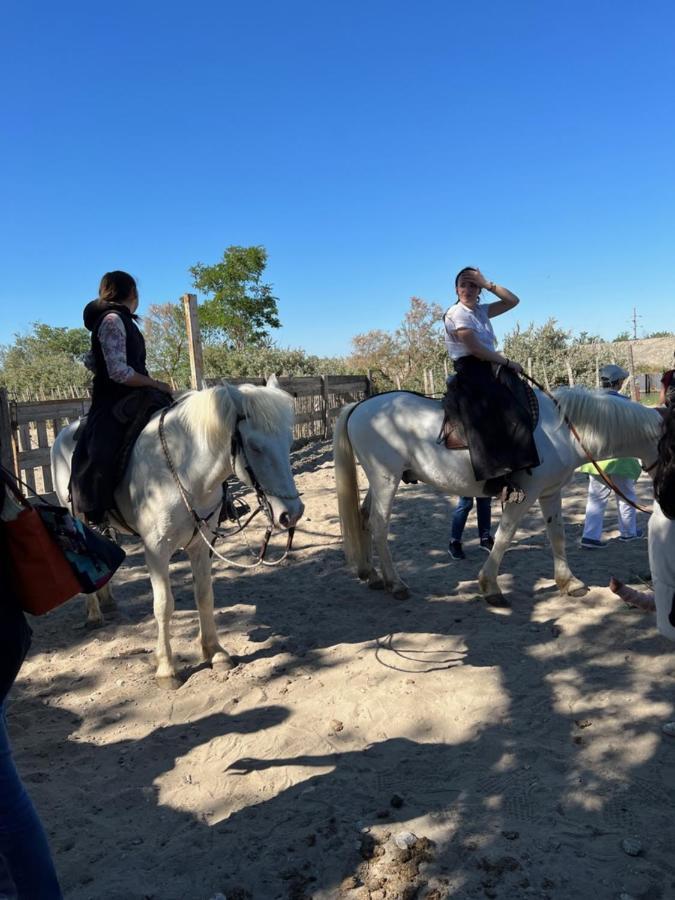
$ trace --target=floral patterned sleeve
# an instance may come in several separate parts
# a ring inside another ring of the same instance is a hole
[[[99,328],[98,334],[109,377],[119,383],[125,383],[136,371],[127,364],[126,353],[126,333],[124,325],[119,315],[110,312],[104,318]]]

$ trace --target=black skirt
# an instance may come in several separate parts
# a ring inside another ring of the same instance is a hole
[[[131,451],[137,438],[154,413],[171,404],[171,396],[153,388],[131,388],[127,395],[112,404],[107,396],[93,401],[84,426],[77,439],[72,462],[70,488],[73,507],[76,513],[84,514],[90,522],[96,523],[101,521],[107,511],[115,508],[113,496],[116,488],[124,475]]]
[[[454,367],[457,375],[452,384],[457,410],[465,431],[472,465],[476,480],[481,481],[500,477],[517,471],[537,467],[540,463],[532,431],[531,417],[523,383],[512,369],[500,366],[496,377],[492,364],[472,356],[466,356],[454,361]]]

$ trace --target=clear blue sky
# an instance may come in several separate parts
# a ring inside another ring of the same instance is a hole
[[[502,329],[556,316],[564,327],[612,336],[627,328],[635,305],[644,331],[673,328],[675,288],[675,7],[670,2],[439,2],[226,2],[67,2],[5,0],[0,15],[3,43],[0,104],[0,344],[37,321],[72,327],[80,325],[82,305],[94,296],[103,271],[123,267],[139,278],[142,306],[176,299],[190,288],[189,265],[215,262],[228,244],[264,244],[269,252],[268,280],[274,284],[284,328],[275,334],[279,343],[326,355],[348,353],[351,335],[374,328],[392,329],[400,322],[412,295],[447,304],[456,270],[471,263],[521,296],[521,308],[500,320]]]

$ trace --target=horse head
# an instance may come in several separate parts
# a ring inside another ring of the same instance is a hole
[[[294,409],[291,397],[280,388],[276,377],[272,376],[264,387],[245,385],[238,387],[228,386],[237,414],[232,437],[232,463],[237,478],[255,489],[273,524],[283,529],[293,528],[301,518],[304,508],[293,479],[290,463]]]

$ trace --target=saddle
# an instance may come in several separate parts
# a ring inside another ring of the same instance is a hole
[[[459,450],[468,449],[465,431],[460,417],[456,394],[454,378],[448,384],[442,401],[444,412],[444,418],[438,440],[438,444],[443,443],[448,450]],[[518,379],[516,392],[512,390],[512,381],[509,386],[516,400],[527,409],[529,413],[532,431],[536,428],[539,420],[539,403],[533,388],[522,379]]]

